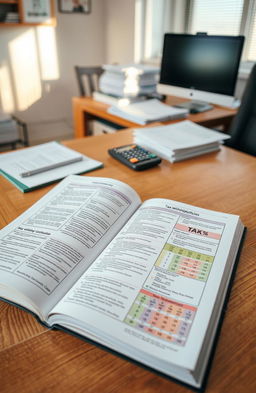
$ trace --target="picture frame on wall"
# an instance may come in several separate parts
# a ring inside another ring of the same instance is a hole
[[[59,12],[65,13],[88,14],[91,12],[91,0],[58,0],[58,6]]]
[[[40,24],[49,24],[52,22],[53,14],[53,4],[52,0],[22,0],[21,6],[22,8],[22,21],[23,23]]]

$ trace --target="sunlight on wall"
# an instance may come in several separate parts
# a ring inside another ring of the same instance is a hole
[[[134,59],[135,63],[139,63],[142,59],[143,53],[142,39],[144,26],[143,19],[143,13],[144,9],[142,0],[136,0],[135,5],[135,26],[134,47]]]
[[[55,80],[59,78],[59,72],[57,56],[56,45],[55,31],[53,27],[42,26],[37,28],[38,49],[39,55],[39,59],[41,70],[41,76],[42,80]]]
[[[151,57],[152,49],[152,43],[153,23],[153,0],[149,0],[148,3],[148,5],[146,11],[146,19],[145,34],[146,38],[145,41],[145,49],[144,47],[145,54],[145,58],[149,58]]]
[[[14,111],[14,106],[15,108],[12,92],[11,81],[9,71],[7,65],[3,64],[0,68],[0,84],[1,88],[0,91],[1,102],[1,106],[4,112],[10,113]]]
[[[38,60],[37,57],[37,50],[34,30],[30,29],[9,43],[10,58],[15,85],[15,88],[17,99],[18,110],[24,110],[31,106],[36,101],[40,99],[42,94]]]

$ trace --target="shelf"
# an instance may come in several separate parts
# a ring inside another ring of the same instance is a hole
[[[6,27],[31,26],[56,26],[56,19],[54,13],[54,0],[41,0],[41,10],[35,9],[34,8],[33,0],[28,1],[20,0],[0,0],[0,27]],[[15,19],[15,13],[18,16]],[[14,22],[10,21],[14,19]]]

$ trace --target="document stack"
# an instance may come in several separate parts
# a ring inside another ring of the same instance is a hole
[[[119,106],[125,106],[134,103],[143,101],[147,98],[146,96],[126,97],[121,97],[115,96],[111,94],[106,94],[98,91],[94,91],[92,94],[93,98],[97,101],[112,105]]]
[[[150,128],[138,129],[134,129],[134,142],[155,153],[159,156],[173,163],[179,161],[207,153],[219,150],[223,141],[230,138],[230,136],[207,128],[194,123],[190,121],[183,121],[176,124]]]
[[[99,82],[99,86],[100,92],[105,94],[110,95],[121,98],[134,98],[140,96],[146,96],[151,94],[156,93],[156,86],[158,81],[159,73],[159,69],[160,68],[146,65],[130,64],[124,65],[104,65],[103,67],[104,71],[100,78]]]
[[[0,175],[3,176],[18,188],[21,192],[28,192],[54,182],[72,174],[77,174],[84,173],[103,167],[102,163],[77,152],[57,142],[53,141],[32,147],[11,152],[4,153],[0,155]]]
[[[182,108],[178,108],[167,105],[163,103],[156,99],[150,99],[145,101],[124,106],[112,106],[108,109],[108,113],[115,115],[140,125],[145,125],[150,122],[170,120],[183,118],[187,116],[189,110]]]

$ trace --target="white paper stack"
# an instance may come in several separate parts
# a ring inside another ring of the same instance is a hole
[[[186,117],[188,113],[187,109],[173,107],[165,104],[156,99],[151,99],[145,101],[124,106],[121,107],[117,106],[112,106],[108,109],[108,113],[112,114],[133,122],[137,124],[144,125],[151,122],[158,121],[162,121],[174,119],[178,119]]]
[[[160,68],[146,65],[128,64],[122,65],[104,65],[103,67],[104,71],[99,80],[99,88],[101,92],[107,94],[119,97],[136,97],[142,95],[147,95],[152,94],[156,92],[156,86],[158,81],[159,75],[159,69]]]
[[[219,150],[223,141],[230,138],[230,136],[223,133],[206,128],[190,121],[183,121],[175,124],[157,127],[138,129],[134,129],[134,142],[151,151],[163,158],[171,162],[179,161],[207,153]]]
[[[103,167],[102,163],[75,151],[57,142],[53,141],[39,145],[15,151],[4,153],[0,155],[0,173],[23,192],[27,192],[61,179],[71,174],[77,174],[84,173]]]
[[[133,103],[140,102],[141,102],[147,99],[147,97],[146,96],[128,97],[118,97],[111,94],[106,94],[98,91],[94,91],[92,95],[95,100],[101,102],[112,105],[119,106],[125,106]]]

